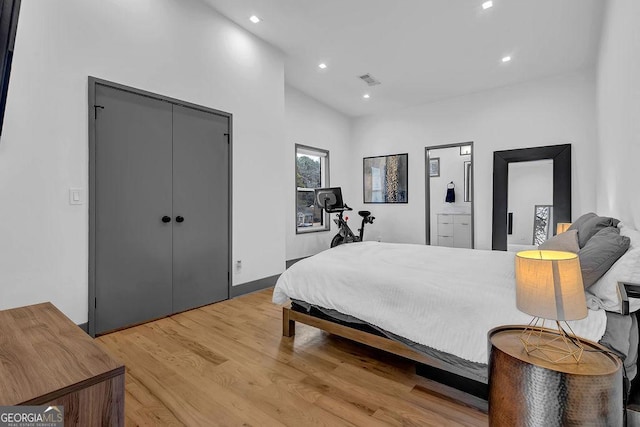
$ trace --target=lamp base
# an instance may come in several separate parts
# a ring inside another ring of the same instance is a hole
[[[525,350],[529,355],[541,358],[552,363],[559,363],[563,362],[572,363],[579,363],[583,353],[584,348],[567,322],[562,321],[570,333],[568,333],[559,321],[555,321],[557,330],[550,330],[545,328],[545,319],[534,317],[527,327],[522,332],[520,338]]]

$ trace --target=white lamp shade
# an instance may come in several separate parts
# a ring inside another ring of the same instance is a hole
[[[556,234],[560,234],[567,231],[571,225],[571,223],[563,223],[559,222],[558,224],[557,222],[557,230]]]
[[[581,319],[587,316],[587,308],[579,260],[576,254],[567,252],[539,250],[517,252],[515,264],[516,288],[516,303],[519,310],[530,315],[546,319],[563,320],[574,320]]]

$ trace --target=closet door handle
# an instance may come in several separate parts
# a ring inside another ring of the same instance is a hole
[[[161,219],[161,221],[164,223],[169,223],[171,221],[171,217],[165,215],[165,217],[164,215]]]
[[[184,217],[180,216],[177,216],[176,219],[175,219],[177,223],[181,223],[184,222]]]

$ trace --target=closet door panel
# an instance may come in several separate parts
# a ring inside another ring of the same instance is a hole
[[[96,85],[96,107],[95,181],[95,248],[95,261],[96,299],[95,303],[96,333],[101,333],[167,315],[172,312],[172,222],[162,222],[163,216],[172,217],[172,107],[169,103],[102,85]]]
[[[173,210],[175,216],[173,240],[173,293],[174,313],[228,298],[229,236],[229,149],[228,141],[229,125],[227,117],[174,104],[173,111]]]

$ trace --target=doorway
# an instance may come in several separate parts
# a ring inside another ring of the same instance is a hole
[[[94,78],[89,78],[90,193],[89,198],[90,225],[89,258],[89,331],[90,335],[101,334],[229,298],[230,274],[231,202],[231,114],[214,110]]]
[[[465,248],[474,248],[474,212],[473,195],[474,191],[473,168],[473,141],[426,147],[425,152],[425,207],[426,245],[432,245]]]

